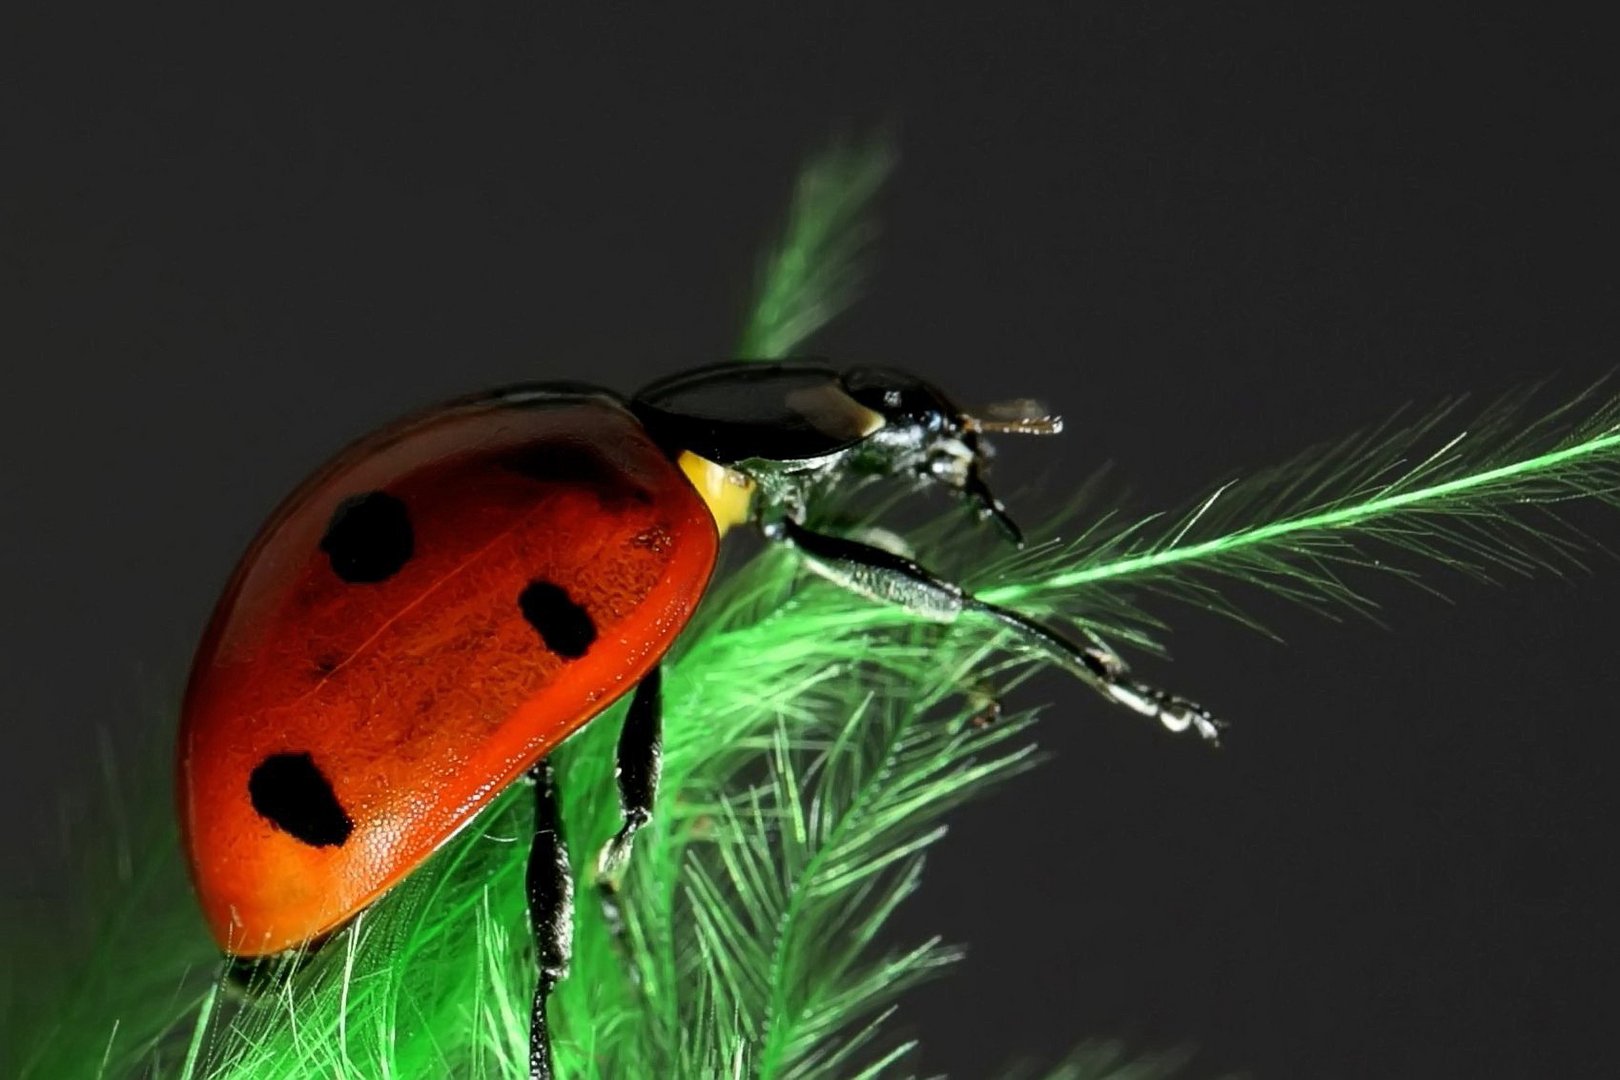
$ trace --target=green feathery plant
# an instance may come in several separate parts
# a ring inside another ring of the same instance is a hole
[[[666,679],[666,758],[655,823],[640,835],[622,897],[627,933],[616,940],[582,880],[572,970],[550,1004],[559,1073],[566,1078],[675,1077],[845,1078],[902,1075],[910,1048],[886,1024],[906,989],[951,963],[957,953],[938,940],[898,949],[883,934],[889,915],[920,885],[924,854],[954,806],[1033,764],[1026,713],[976,724],[984,681],[1008,687],[1034,668],[987,625],[927,626],[802,576],[791,556],[768,550],[721,578],[676,652]],[[222,988],[217,960],[185,891],[165,781],[122,792],[109,759],[112,817],[78,846],[107,852],[102,869],[73,893],[82,906],[10,946],[0,1038],[0,1074],[22,1080],[140,1076],[212,1080],[522,1076],[533,968],[521,887],[531,803],[516,789],[323,949],[249,999]],[[1444,436],[1455,409],[1403,427],[1394,423],[1293,464],[1220,487],[1179,516],[1081,518],[1073,540],[1046,540],[1010,556],[942,521],[905,537],[926,563],[971,582],[985,598],[1151,647],[1158,625],[1142,601],[1165,595],[1248,620],[1224,590],[1244,584],[1333,613],[1372,610],[1352,577],[1371,568],[1413,580],[1419,558],[1477,575],[1562,568],[1579,560],[1578,536],[1551,516],[1560,501],[1620,494],[1620,405],[1593,392],[1533,423],[1511,402],[1489,409],[1464,435]],[[865,211],[891,162],[884,147],[837,150],[811,163],[800,180],[786,236],[767,262],[740,352],[748,357],[787,355],[855,296],[869,232]],[[584,869],[618,822],[612,771],[618,707],[557,753],[572,861]],[[1053,1078],[1147,1080],[1178,1071],[1184,1055],[1131,1058],[1113,1043],[1083,1047]]]

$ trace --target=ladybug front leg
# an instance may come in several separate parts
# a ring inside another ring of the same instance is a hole
[[[1017,612],[976,599],[961,587],[937,576],[907,558],[858,541],[814,532],[788,517],[763,527],[766,537],[796,548],[810,569],[846,589],[881,602],[895,604],[930,622],[951,623],[964,614],[989,618],[1011,631],[1020,645],[1066,668],[1113,702],[1158,721],[1173,732],[1192,730],[1211,743],[1217,742],[1224,724],[1196,703],[1135,680],[1123,660],[1095,638],[1084,646]]]
[[[535,942],[538,977],[532,1005],[529,1055],[531,1080],[552,1080],[554,1073],[549,1030],[546,1015],[546,1002],[554,986],[567,975],[572,945],[573,909],[573,883],[562,829],[554,773],[549,760],[543,759],[529,771],[535,793],[535,828],[527,869],[526,888],[530,919]]]

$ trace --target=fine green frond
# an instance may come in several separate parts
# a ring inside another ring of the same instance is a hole
[[[1144,1053],[1134,1052],[1118,1041],[1104,1041],[1085,1045],[1077,1049],[1062,1066],[1044,1075],[1046,1080],[1165,1080],[1184,1075],[1192,1054],[1184,1049]],[[1020,1074],[1011,1074],[1005,1080],[1021,1080]]]
[[[856,300],[867,276],[866,256],[877,231],[870,208],[896,160],[890,144],[879,135],[862,142],[835,145],[810,161],[798,176],[784,233],[765,260],[736,355],[748,359],[779,359],[790,355]]]
[[[763,1077],[851,1076],[882,1034],[882,1023],[902,991],[956,955],[936,941],[903,951],[877,952],[881,927],[919,883],[922,851],[941,834],[937,818],[956,802],[1027,763],[1029,752],[1002,747],[1024,728],[1024,719],[997,728],[974,728],[961,716],[926,715],[904,700],[849,702],[840,722],[808,730],[779,721],[770,735],[769,768],[759,783],[717,805],[707,842],[690,853],[685,871],[692,882],[689,900],[705,982],[733,1018],[751,1051],[752,1075]]]
[[[1454,402],[1411,424],[1388,423],[1275,468],[1218,486],[1180,514],[1131,518],[1109,513],[1082,525],[1078,536],[1039,552],[1037,558],[1065,568],[1049,575],[1029,575],[1024,567],[996,570],[1010,579],[981,593],[994,602],[1046,609],[1057,606],[1144,639],[1152,637],[1154,622],[1137,618],[1141,596],[1167,595],[1249,621],[1225,590],[1232,584],[1250,585],[1336,617],[1345,612],[1374,617],[1378,605],[1360,590],[1359,571],[1374,570],[1427,586],[1419,574],[1424,561],[1488,582],[1498,574],[1563,573],[1584,567],[1583,556],[1598,545],[1559,518],[1559,505],[1579,498],[1620,506],[1620,402],[1594,388],[1539,416],[1530,413],[1525,394],[1506,397],[1460,424],[1461,402]]]
[[[62,805],[62,852],[72,860],[42,892],[48,907],[34,906],[4,918],[4,962],[0,964],[0,1077],[33,1078],[126,1076],[131,1059],[167,1063],[168,1076],[185,1055],[186,1037],[174,1025],[198,1004],[218,969],[218,957],[189,900],[167,787],[157,782],[155,798],[141,794],[162,771],[152,760],[146,769],[132,769],[114,761],[111,742],[104,738],[100,784],[91,798],[72,798]]]

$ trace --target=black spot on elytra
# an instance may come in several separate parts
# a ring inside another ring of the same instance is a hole
[[[526,620],[537,632],[548,649],[566,659],[577,659],[583,656],[596,639],[597,632],[595,624],[585,609],[573,601],[562,587],[546,580],[535,580],[524,589],[518,599],[519,608]]]
[[[352,583],[375,583],[385,581],[399,571],[414,554],[414,535],[404,502],[382,491],[373,491],[348,497],[335,509],[319,548],[327,554],[333,570],[342,581]]]
[[[253,808],[274,826],[306,844],[317,847],[341,846],[353,831],[353,823],[338,801],[330,784],[307,752],[271,754],[256,766],[249,778],[248,787]]]
[[[551,442],[522,448],[509,453],[503,460],[505,466],[518,474],[543,483],[575,484],[593,489],[607,504],[628,500],[644,504],[651,502],[651,495],[613,463],[589,447],[575,443]]]

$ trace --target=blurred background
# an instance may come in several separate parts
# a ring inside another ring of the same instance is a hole
[[[777,227],[799,162],[834,136],[891,125],[900,151],[869,297],[815,342],[818,353],[927,372],[969,403],[1037,394],[1068,417],[1062,440],[1006,444],[996,475],[1025,521],[1052,513],[1076,478],[1109,461],[1142,510],[1177,507],[1218,480],[1464,390],[1486,398],[1545,378],[1565,398],[1616,366],[1617,78],[1608,40],[1544,6],[1080,4],[975,11],[739,8],[696,15],[510,5],[503,15],[345,5],[302,16],[275,6],[8,11],[0,35],[0,352],[8,376],[0,432],[1,701],[0,876],[11,893],[52,889],[63,793],[96,782],[99,727],[123,756],[153,736],[220,584],[270,506],[337,446],[406,409],[494,383],[580,377],[623,389],[733,348],[764,239]],[[1617,639],[1620,563],[1598,555],[1591,574],[1486,587],[1433,571],[1452,604],[1389,580],[1367,580],[1388,629],[1244,597],[1286,645],[1186,608],[1168,608],[1175,662],[1139,661],[1150,677],[1218,707],[1236,726],[1221,753],[1163,737],[1058,678],[1034,683],[1014,703],[1055,702],[1038,735],[1053,761],[957,817],[896,940],[941,934],[972,949],[951,977],[909,997],[898,1023],[922,1040],[921,1071],[986,1077],[1020,1056],[1052,1062],[1087,1036],[1201,1048],[1193,1076],[1241,1068],[1261,1077],[1613,1076],[1620,1063],[1595,986],[1613,984]],[[1600,540],[1620,541],[1620,517],[1576,507],[1571,517]]]

